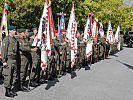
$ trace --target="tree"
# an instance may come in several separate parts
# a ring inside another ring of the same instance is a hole
[[[68,22],[73,2],[75,5],[75,13],[76,19],[79,23],[78,30],[82,31],[84,30],[84,26],[86,22],[86,19],[88,15],[88,12],[92,11],[95,12],[95,16],[103,23],[105,31],[107,28],[107,24],[109,20],[111,21],[113,29],[113,31],[116,31],[117,26],[120,25],[123,32],[126,28],[130,28],[130,26],[133,30],[133,5],[128,5],[123,2],[123,0],[51,0],[52,4],[51,5],[53,16],[55,22],[56,28],[57,30],[58,23],[58,18],[57,13],[64,11],[67,14],[65,18],[66,22],[66,28]],[[44,4],[44,0],[8,0],[8,3],[10,8],[8,14],[10,21],[11,24],[17,26],[19,29],[20,27],[29,28],[37,27],[39,26],[39,22],[41,17]],[[0,0],[0,19],[2,16],[3,8],[4,4],[4,0]]]

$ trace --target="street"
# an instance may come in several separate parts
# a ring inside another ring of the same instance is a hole
[[[18,96],[14,98],[13,99],[14,100],[133,100],[133,48],[130,48],[124,47],[124,49],[116,54],[109,56],[108,59],[102,60],[97,63],[91,65],[90,69],[86,68],[84,68],[75,71],[74,76],[73,76],[68,73],[60,78],[56,79],[45,84],[41,84],[41,85],[35,88],[31,88],[31,92],[20,92],[22,91],[17,92]],[[0,85],[0,100],[8,100],[13,98],[9,98],[4,96],[5,92],[4,85]]]

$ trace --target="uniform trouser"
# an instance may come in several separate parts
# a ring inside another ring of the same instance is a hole
[[[48,71],[49,75],[50,75],[54,74],[55,66],[55,62],[54,55],[51,55],[51,60],[48,67]]]
[[[7,62],[8,66],[3,68],[4,82],[4,87],[8,88],[12,88],[11,87],[14,83],[15,81],[17,68],[16,64],[16,60],[10,59],[9,58]]]
[[[69,70],[71,69],[71,64],[70,66],[71,62],[71,59],[70,58],[66,60],[66,69]],[[67,56],[68,56],[68,55],[67,54]]]
[[[30,65],[29,60],[24,56],[21,57],[21,62],[20,75],[20,82],[23,82],[21,83],[25,82],[27,75],[28,68]]]
[[[2,68],[3,65],[1,59],[0,60],[0,79],[2,76],[3,66]]]
[[[104,46],[102,45],[100,45],[99,55],[100,59],[103,59],[104,51]]]
[[[38,66],[38,59],[40,58],[36,57],[36,59],[34,56],[33,61],[31,70],[30,79],[33,80],[34,80],[37,74],[38,70],[38,68],[41,66]]]
[[[3,67],[1,66],[0,66],[0,79],[2,76]]]

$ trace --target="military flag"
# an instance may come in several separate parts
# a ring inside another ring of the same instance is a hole
[[[85,24],[84,36],[83,41],[86,42],[87,42],[88,38],[89,39],[91,33],[91,29],[90,18],[88,14],[86,25]]]
[[[60,36],[62,31],[65,31],[65,24],[64,13],[63,12],[59,14],[61,15],[60,21],[59,32],[58,36]]]
[[[85,26],[84,35],[83,41],[87,43],[85,54],[87,55],[85,55],[87,59],[92,53],[92,48],[93,40],[91,40],[92,32],[92,15],[95,13],[91,12],[87,14],[89,15],[88,16],[87,21]]]
[[[104,34],[103,25],[100,21],[99,24],[99,33],[101,37],[105,37]]]
[[[89,41],[88,40],[92,35],[92,17],[94,14],[94,12],[89,12],[88,15],[87,20],[84,31],[84,36],[83,41],[85,42]]]
[[[117,30],[115,34],[115,39],[117,43],[119,41],[120,29],[120,25],[119,27],[118,25]]]
[[[85,54],[87,55],[85,55],[87,59],[88,58],[92,55],[92,51],[93,41],[91,40],[90,39],[87,43]]]
[[[115,40],[118,44],[117,43],[117,48],[120,52],[120,47],[121,41],[119,40],[120,32],[120,26],[118,26],[117,29],[115,36]]]
[[[107,33],[106,40],[107,40],[109,44],[113,44],[115,42],[115,38],[113,33],[110,21],[109,20]]]
[[[50,58],[51,53],[50,38],[50,18],[48,10],[49,11],[48,9],[49,7],[46,0],[44,6],[44,7],[41,19],[40,18],[40,23],[37,37],[34,39],[33,45],[35,45],[41,47],[41,61],[40,59],[41,64],[41,68],[45,71],[47,67],[48,61],[49,56]]]
[[[69,21],[66,34],[66,42],[67,40],[70,44],[71,40],[71,37],[72,29],[74,22],[75,18],[74,11],[74,4],[73,4],[71,12]]]
[[[78,47],[77,44],[78,40],[77,39],[77,28],[78,22],[76,22],[75,25],[75,55],[76,57]]]
[[[50,7],[48,7],[48,12],[49,20],[50,32],[50,43],[52,43],[52,38],[53,40],[56,36],[54,22],[52,12],[52,8]]]
[[[93,19],[92,30],[92,37],[97,40],[98,34],[98,19],[96,17]]]
[[[71,12],[69,21],[66,35],[66,41],[70,43],[69,44],[71,48],[71,68],[73,68],[75,60],[75,43],[76,29],[76,24],[75,15],[74,8],[74,4],[73,4]]]
[[[1,50],[2,46],[1,48],[2,45],[2,41],[4,37],[8,35],[8,31],[7,18],[8,18],[7,15],[8,9],[9,7],[6,1],[6,0],[4,2],[4,8],[1,22],[0,31],[0,58],[1,56]]]

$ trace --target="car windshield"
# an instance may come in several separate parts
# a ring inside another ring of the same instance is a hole
[[[131,35],[133,35],[133,32],[129,32],[128,34]]]

